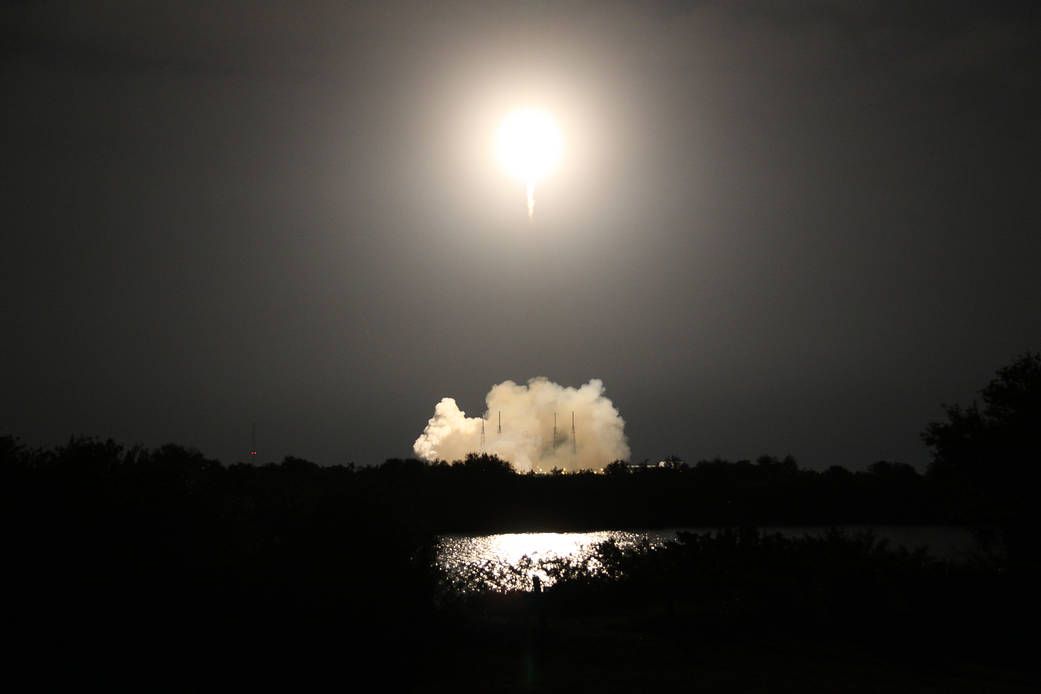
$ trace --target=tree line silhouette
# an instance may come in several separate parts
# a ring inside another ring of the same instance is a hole
[[[823,471],[801,468],[792,456],[733,461],[716,458],[689,464],[672,455],[657,466],[634,466],[618,460],[605,466],[604,475],[590,472],[548,475],[516,474],[508,463],[490,455],[472,454],[462,461],[426,463],[415,459],[390,459],[375,467],[323,466],[289,455],[279,464],[221,464],[197,451],[171,444],[152,450],[123,446],[111,440],[75,438],[53,449],[25,449],[13,436],[0,437],[0,464],[9,487],[68,497],[70,503],[88,496],[99,507],[145,505],[148,498],[164,504],[179,494],[202,506],[268,502],[275,496],[308,506],[335,499],[351,508],[364,508],[431,532],[721,524],[984,523],[1023,522],[1039,488],[1041,356],[1028,353],[1007,367],[982,392],[984,406],[945,406],[947,421],[929,423],[922,435],[934,458],[924,475],[905,463],[880,460],[857,472],[835,465]]]
[[[0,457],[7,483],[40,497],[36,502],[53,513],[56,501],[63,507],[116,508],[145,517],[167,517],[167,512],[191,510],[193,523],[211,515],[215,521],[234,523],[238,514],[284,511],[276,502],[328,512],[339,503],[338,515],[360,508],[378,518],[434,533],[527,530],[555,530],[696,525],[773,524],[934,523],[988,520],[983,508],[956,506],[961,499],[949,487],[905,464],[880,461],[857,473],[835,466],[823,472],[800,468],[794,459],[763,456],[753,462],[716,459],[664,467],[632,468],[621,461],[607,466],[604,475],[587,472],[556,475],[519,474],[495,456],[472,454],[462,461],[427,463],[413,459],[391,459],[375,467],[325,466],[288,456],[281,463],[224,465],[195,451],[171,444],[153,450],[127,448],[111,440],[76,438],[54,449],[27,450],[9,437],[0,439]]]
[[[945,407],[946,420],[929,424],[922,435],[934,458],[925,475],[904,464],[880,460],[863,471],[801,469],[793,458],[761,457],[754,461],[707,460],[688,465],[672,456],[664,466],[633,469],[621,462],[607,466],[604,474],[531,475],[515,473],[507,462],[477,454],[455,463],[392,459],[376,467],[322,466],[291,456],[276,464],[225,464],[174,444],[150,450],[95,438],[74,438],[52,449],[29,449],[12,436],[0,437],[0,492],[3,496],[3,544],[9,582],[7,625],[24,647],[46,649],[61,639],[96,646],[102,624],[113,648],[143,654],[160,624],[169,643],[188,640],[210,655],[230,643],[262,650],[271,639],[287,648],[293,633],[312,647],[361,641],[373,660],[391,669],[404,666],[433,630],[446,628],[434,605],[439,582],[431,555],[438,533],[697,525],[746,526],[782,524],[957,523],[994,526],[1008,548],[1000,570],[1026,586],[1038,575],[1038,464],[1041,460],[1041,356],[1028,353],[1000,371],[982,393],[983,405]],[[657,577],[666,583],[744,571],[742,580],[728,579],[739,600],[790,601],[812,578],[814,567],[841,560],[849,545],[804,547],[738,536],[705,546],[689,538],[670,554],[622,557],[630,595],[618,603],[648,606],[633,599]],[[851,580],[875,558],[884,574],[920,587],[939,570],[862,551],[836,580]],[[584,586],[589,601],[606,589],[590,576],[571,575],[556,595]],[[856,601],[857,595],[831,591],[800,605],[809,610],[821,608],[821,600]],[[788,572],[783,591],[765,578],[780,565]],[[722,594],[705,593],[721,620],[727,612]],[[1020,600],[1028,590],[1011,590]],[[769,609],[755,618],[772,619]]]

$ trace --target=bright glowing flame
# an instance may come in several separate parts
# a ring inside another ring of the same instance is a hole
[[[527,194],[529,218],[533,220],[534,210],[534,195],[536,182],[552,169],[559,157],[561,148],[561,136],[549,115],[543,111],[535,109],[525,109],[510,114],[499,129],[499,155],[504,166],[509,173],[525,182]]]

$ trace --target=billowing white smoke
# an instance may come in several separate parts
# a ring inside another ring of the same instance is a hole
[[[486,397],[486,410],[483,418],[467,417],[452,398],[445,397],[436,405],[434,414],[413,447],[416,454],[424,460],[461,460],[470,452],[482,452],[496,455],[509,462],[520,472],[532,470],[547,472],[555,468],[567,470],[598,469],[615,460],[628,458],[631,453],[624,434],[624,421],[609,399],[605,397],[603,383],[596,378],[577,388],[561,386],[544,378],[534,378],[524,386],[508,380],[493,387]],[[485,428],[485,446],[481,448],[482,420]],[[574,416],[575,439],[571,436],[572,412]],[[554,442],[554,416],[556,412],[557,428]],[[500,411],[503,432],[498,432]]]

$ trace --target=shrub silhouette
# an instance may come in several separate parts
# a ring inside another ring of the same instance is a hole
[[[981,390],[982,408],[975,402],[964,408],[956,404],[944,407],[946,421],[929,423],[921,437],[932,450],[933,458],[928,471],[929,477],[957,497],[959,507],[972,519],[999,523],[1005,535],[1011,561],[1020,568],[1038,571],[1041,553],[1038,549],[1037,534],[1041,529],[1036,497],[1041,483],[1041,355],[1028,352],[999,370],[995,377]]]

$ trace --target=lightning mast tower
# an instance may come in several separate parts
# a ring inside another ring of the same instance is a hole
[[[256,443],[256,425],[254,421],[252,424],[251,439],[250,456],[253,457],[257,456]]]
[[[553,449],[555,450],[557,446],[557,414],[558,413],[554,412],[553,438]]]
[[[482,417],[482,421],[480,437],[480,447],[482,451],[484,450],[486,441],[485,430],[485,423]]]
[[[501,420],[501,410],[499,410],[498,413],[498,429],[497,434],[498,438],[501,438],[502,431]]]
[[[577,447],[575,427],[575,420],[574,411],[572,411],[571,434],[572,452],[573,456],[577,454]]]

